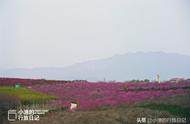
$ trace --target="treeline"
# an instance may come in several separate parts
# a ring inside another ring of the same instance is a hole
[[[150,82],[150,80],[149,79],[139,80],[134,79],[132,80],[124,81],[127,82]]]
[[[53,80],[39,79],[27,79],[13,78],[0,78],[0,86],[13,86],[17,84],[20,84],[25,86],[39,84],[46,84],[46,83],[50,84],[54,83],[52,84],[57,83],[71,83],[74,81],[60,80]]]

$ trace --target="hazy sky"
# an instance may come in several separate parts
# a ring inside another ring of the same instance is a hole
[[[13,68],[20,67],[24,68],[43,67],[61,67],[75,63],[93,59],[105,58],[116,54],[120,54],[129,52],[146,51],[159,51],[180,53],[190,55],[190,4],[189,0],[0,0],[0,68]]]

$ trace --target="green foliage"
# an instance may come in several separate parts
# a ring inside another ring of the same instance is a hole
[[[148,79],[144,79],[144,82],[150,82],[150,80]]]
[[[176,105],[164,104],[151,103],[149,104],[142,105],[139,107],[148,108],[153,110],[166,111],[170,113],[170,114],[182,117],[190,118],[190,108],[187,108]]]
[[[14,96],[20,99],[23,104],[34,103],[44,102],[51,99],[56,99],[56,97],[45,94],[40,92],[34,91],[30,89],[22,87],[21,87],[18,89],[14,87],[9,87],[5,86],[7,87],[0,87],[0,94],[8,95],[13,96]]]
[[[133,91],[137,92],[142,91],[151,91],[152,90],[157,91],[155,90],[160,91],[174,90],[180,89],[189,90],[190,88],[189,86],[186,87],[178,87],[164,88],[159,88],[161,87],[155,88],[143,88],[145,89],[141,88],[129,89],[126,87],[125,86],[124,91]]]

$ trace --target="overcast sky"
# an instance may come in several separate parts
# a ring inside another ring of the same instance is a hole
[[[190,4],[189,0],[0,0],[0,68],[23,68],[46,67],[62,67],[87,60],[105,58],[118,54],[141,51],[147,52],[150,51],[159,51],[180,53],[190,55]]]

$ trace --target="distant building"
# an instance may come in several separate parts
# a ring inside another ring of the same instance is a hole
[[[184,80],[190,82],[190,79],[189,79]]]
[[[187,79],[182,82],[190,82],[190,79]]]
[[[173,78],[168,81],[170,82],[176,82],[176,83],[185,81],[185,79],[183,78]]]

